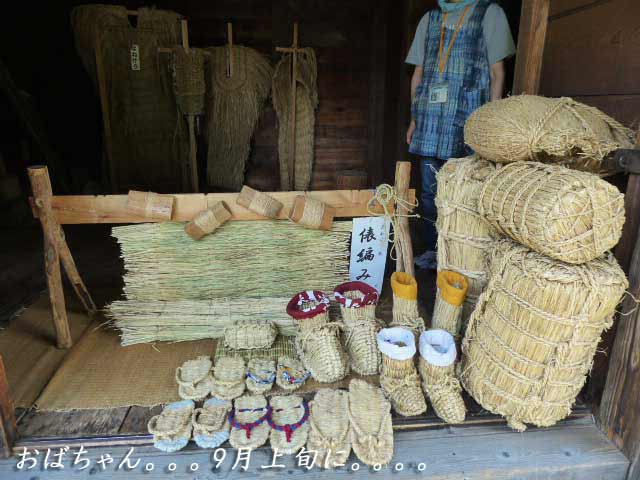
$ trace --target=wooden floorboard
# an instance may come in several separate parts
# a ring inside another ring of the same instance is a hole
[[[75,410],[67,412],[45,412],[32,410],[25,414],[21,420],[18,427],[19,438],[66,438],[117,435],[129,409],[128,407],[105,410]]]
[[[16,470],[16,458],[0,461],[0,478],[7,480],[39,477],[53,480],[88,477],[92,474],[99,474],[102,478],[133,479],[137,478],[158,479],[171,478],[175,479],[260,478],[273,478],[292,475],[300,475],[306,478],[364,478],[374,474],[372,478],[414,478],[475,480],[485,479],[500,480],[559,479],[566,480],[589,479],[624,480],[628,466],[627,458],[596,428],[591,417],[583,417],[546,429],[533,429],[520,434],[504,426],[458,427],[397,432],[395,436],[395,455],[391,464],[376,472],[362,464],[357,472],[352,471],[356,458],[352,455],[346,467],[327,473],[316,468],[308,470],[297,465],[295,457],[285,456],[277,459],[277,463],[286,465],[284,469],[261,469],[272,464],[272,451],[266,447],[253,452],[247,472],[231,469],[236,457],[236,451],[225,449],[226,457],[216,470],[212,451],[200,450],[192,446],[176,454],[164,454],[148,446],[137,446],[131,460],[141,459],[140,464],[132,470],[116,469],[128,451],[130,446],[87,447],[92,466],[81,472],[71,466],[75,446],[64,463],[65,470],[42,470],[42,462],[27,474]],[[115,460],[102,471],[95,461],[107,452]],[[199,464],[198,474],[189,471],[191,464]],[[153,472],[144,472],[145,465],[154,464]],[[175,462],[176,470],[169,473],[168,465]],[[18,451],[28,444],[18,444]]]

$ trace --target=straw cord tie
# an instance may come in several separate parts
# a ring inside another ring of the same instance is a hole
[[[243,430],[245,432],[247,440],[251,439],[253,429],[259,426],[269,419],[271,415],[272,410],[270,406],[267,406],[265,415],[259,419],[253,422],[245,423],[241,423],[236,420],[236,411],[234,408],[231,412],[229,416],[229,421],[232,427]],[[256,409],[244,409],[240,410],[241,412],[252,411],[258,411],[265,410],[264,408],[260,408]]]
[[[293,435],[295,431],[304,425],[307,421],[309,419],[310,413],[309,407],[307,402],[303,400],[302,405],[304,409],[304,413],[301,419],[295,423],[283,425],[277,425],[273,420],[272,414],[274,410],[270,409],[267,420],[270,426],[274,429],[278,431],[284,431],[286,436],[287,443],[291,443]],[[300,408],[298,406],[294,408]]]

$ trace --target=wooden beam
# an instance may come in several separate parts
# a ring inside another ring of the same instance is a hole
[[[405,216],[410,212],[407,204],[410,200],[409,188],[411,175],[411,162],[397,162],[396,166],[395,185],[396,194],[401,201],[396,207],[398,215],[405,215],[396,218],[397,231],[394,232],[396,243],[396,271],[409,273],[411,276],[415,275],[414,258],[408,218]]]
[[[550,0],[523,0],[517,51],[514,85],[513,90],[515,94],[539,94],[539,89],[543,58],[550,6]]]
[[[59,256],[68,278],[75,292],[89,315],[90,316],[95,315],[97,308],[91,296],[80,275],[66,240],[62,227],[59,227],[59,235],[57,247],[58,247]]]
[[[43,229],[44,243],[45,268],[51,304],[52,316],[56,331],[58,348],[70,348],[73,343],[71,336],[65,306],[65,302],[60,267],[60,259],[58,245],[60,237],[60,228],[52,209],[52,193],[50,180],[47,167],[43,166],[37,166],[28,168],[29,176],[36,205],[39,211],[39,218]]]
[[[111,195],[107,196],[51,196],[51,208],[55,222],[62,224],[104,224],[127,223],[148,223],[152,220],[132,214],[126,207],[127,195]],[[278,219],[287,219],[289,210],[296,196],[304,194],[322,201],[336,209],[336,217],[340,218],[369,216],[367,205],[374,195],[374,190],[338,190],[332,191],[298,192],[270,192],[269,195],[282,202],[284,206]],[[173,211],[172,221],[190,222],[199,212],[218,201],[225,202],[233,216],[230,220],[264,220],[264,218],[236,204],[238,193],[218,193],[214,194],[176,194]],[[408,190],[409,202],[415,202],[415,190]],[[34,209],[34,216],[38,217],[38,211]]]
[[[2,357],[0,355],[0,444],[2,448],[2,453],[4,458],[11,457],[13,446],[17,438],[17,429],[14,404],[10,394],[8,381]]]

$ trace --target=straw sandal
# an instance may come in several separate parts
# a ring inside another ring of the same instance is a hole
[[[310,374],[299,360],[289,357],[280,357],[278,361],[276,379],[276,384],[285,391],[295,391],[303,385],[310,376]]]
[[[256,394],[263,394],[271,389],[276,378],[276,372],[275,363],[273,360],[261,358],[254,358],[249,360],[247,371],[246,387],[249,392]]]
[[[381,356],[377,346],[376,335],[379,328],[379,322],[375,317],[375,311],[379,296],[375,288],[363,282],[348,282],[336,287],[334,294],[335,298],[339,304],[344,325],[343,329],[344,333],[343,341],[350,358],[350,366],[355,372],[361,375],[375,375],[379,373]]]
[[[232,405],[230,401],[213,398],[208,400],[204,403],[203,408],[199,408],[195,410],[192,418],[193,430],[193,439],[199,447],[209,449],[216,448],[229,439],[229,435],[230,425],[228,417],[229,413],[232,409]]]
[[[194,360],[185,361],[182,366],[176,369],[175,377],[179,387],[178,391],[180,398],[187,400],[201,400],[208,396],[211,392],[212,386],[212,379],[211,374],[212,362],[209,356],[201,356]]]
[[[343,390],[319,389],[310,405],[311,412],[309,422],[311,428],[308,437],[307,450],[317,452],[316,463],[323,468],[335,468],[346,463],[351,451],[351,446],[349,412],[349,393]]]
[[[270,415],[268,420],[271,428],[270,439],[271,446],[274,451],[285,454],[292,454],[303,448],[307,441],[309,429],[309,424],[308,422],[310,414],[309,406],[303,398],[297,395],[292,395],[288,396],[275,396],[270,399]]]
[[[415,416],[424,413],[427,409],[425,398],[421,388],[420,380],[414,362],[416,351],[415,338],[411,330],[403,328],[388,328],[380,331],[378,335],[378,345],[383,357],[382,368],[380,378],[380,384],[385,394],[390,400],[395,411],[402,416]]]
[[[431,403],[437,416],[448,423],[462,423],[466,415],[466,407],[461,394],[462,390],[460,383],[456,377],[455,370],[455,363],[457,355],[455,340],[449,332],[442,330],[428,330],[421,335],[419,345],[420,352],[419,369],[423,384],[423,388]]]
[[[351,441],[353,450],[357,457],[364,463],[371,466],[388,464],[392,459],[394,451],[394,442],[390,403],[385,397],[381,389],[359,379],[352,379],[349,385],[349,415],[351,430]]]
[[[270,408],[265,397],[261,395],[245,395],[235,400],[234,407],[229,417],[229,421],[231,426],[231,431],[229,440],[232,447],[238,449],[255,449],[261,447],[267,442],[271,428],[268,422],[270,414]]]
[[[148,423],[148,432],[154,436],[154,446],[158,449],[165,452],[170,453],[178,451],[184,448],[188,443],[191,437],[192,431],[192,418],[195,406],[193,400],[184,400],[179,402],[168,404],[159,415],[152,417]]]
[[[340,323],[329,323],[329,297],[321,291],[307,291],[294,296],[287,306],[287,313],[294,318],[300,330],[295,338],[295,345],[298,355],[307,369],[316,380],[323,383],[334,383],[344,378],[348,371],[348,360],[340,342]]]
[[[245,385],[246,367],[244,361],[241,357],[220,357],[213,369],[214,373],[213,377],[212,396],[224,400],[232,400],[242,395],[245,389]]]

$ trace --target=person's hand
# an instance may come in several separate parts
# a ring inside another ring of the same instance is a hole
[[[409,145],[411,144],[413,135],[416,128],[416,124],[415,120],[412,119],[410,123],[409,127],[407,131],[406,138],[407,144]]]

